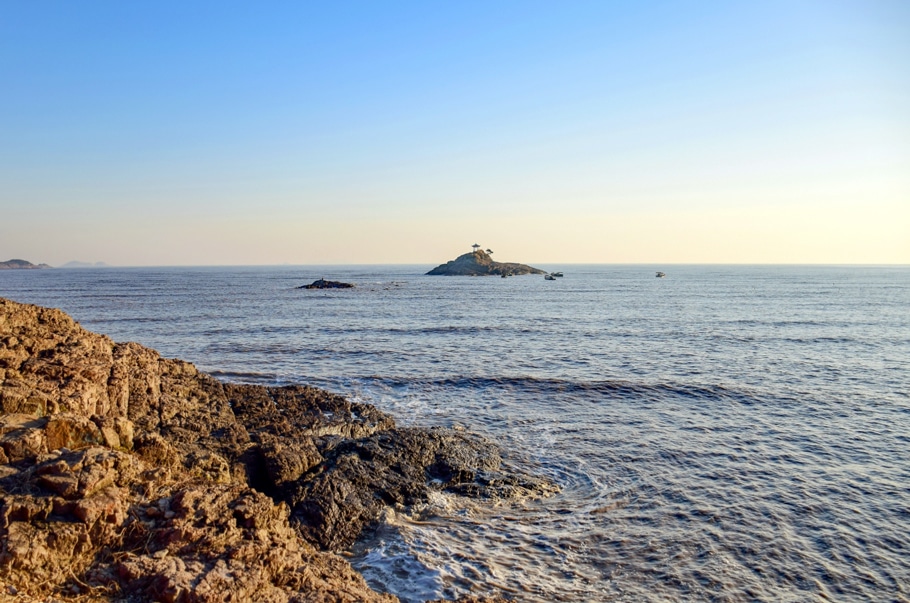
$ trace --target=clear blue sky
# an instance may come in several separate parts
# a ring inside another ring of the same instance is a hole
[[[501,260],[551,262],[749,262],[910,263],[910,2],[789,0],[784,2],[327,2],[321,3],[3,2],[0,14],[0,260],[16,257],[58,265],[74,259],[124,265],[442,262],[478,243],[494,248]]]

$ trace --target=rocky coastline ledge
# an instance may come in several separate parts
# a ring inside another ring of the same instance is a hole
[[[119,343],[84,329],[62,311],[0,300],[0,601],[142,601],[393,602],[396,597],[373,591],[345,560],[333,552],[347,548],[386,506],[406,508],[426,500],[433,488],[479,498],[540,497],[556,492],[555,484],[504,464],[495,445],[477,435],[440,428],[403,428],[379,410],[309,386],[271,387],[222,383],[184,361],[169,359],[135,343]]]
[[[547,274],[546,271],[523,264],[517,263],[503,263],[493,261],[489,252],[477,248],[475,251],[463,254],[455,259],[440,265],[425,274],[430,275],[459,276],[488,276],[492,275],[507,276],[512,276],[530,274]]]

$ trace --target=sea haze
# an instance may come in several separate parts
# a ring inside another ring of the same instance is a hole
[[[389,511],[386,523],[354,548],[352,562],[377,587],[409,601],[497,589],[522,601],[910,601],[910,267],[632,266],[542,266],[564,271],[566,277],[549,282],[538,276],[473,278],[423,276],[429,266],[105,269],[0,272],[0,296],[64,309],[88,329],[153,347],[166,356],[186,359],[222,379],[264,384],[311,383],[375,405],[407,425],[462,425],[495,438],[509,458],[557,479],[563,492],[549,500],[480,505],[443,494],[411,515]],[[294,288],[321,277],[355,283],[351,290],[309,291]]]

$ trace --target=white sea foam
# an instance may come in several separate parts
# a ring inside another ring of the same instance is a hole
[[[134,340],[233,380],[272,384],[305,382],[353,396],[393,414],[400,425],[462,425],[493,438],[510,461],[552,477],[563,487],[560,495],[538,502],[465,501],[442,493],[408,515],[396,515],[360,545],[352,559],[374,585],[412,601],[500,590],[523,601],[843,601],[910,600],[907,537],[910,532],[910,397],[906,385],[910,379],[910,268],[812,267],[675,267],[671,278],[654,280],[652,267],[568,267],[562,280],[433,278],[395,268],[333,269],[332,277],[349,282],[401,282],[402,287],[367,286],[332,297],[310,295],[293,287],[323,275],[303,268],[64,271],[7,271],[0,274],[0,296],[65,309],[85,326],[121,341]]]

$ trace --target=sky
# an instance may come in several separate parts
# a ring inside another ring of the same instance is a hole
[[[469,250],[474,242],[493,249],[498,260],[537,263],[753,263],[910,264],[910,3],[904,1],[770,0],[759,2],[464,1],[454,2],[72,2],[0,0],[0,261],[14,257],[57,265],[74,260],[123,265],[438,264]]]

